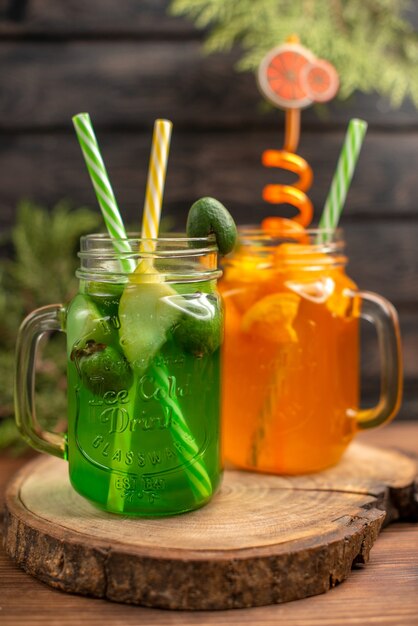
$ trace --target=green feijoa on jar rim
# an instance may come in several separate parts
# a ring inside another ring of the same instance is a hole
[[[187,236],[191,238],[201,238],[214,234],[220,254],[225,255],[232,251],[235,245],[237,238],[237,228],[234,220],[229,212],[223,204],[214,198],[208,197],[203,197],[196,201],[191,207],[188,214],[186,229]],[[202,245],[196,242],[196,246]]]

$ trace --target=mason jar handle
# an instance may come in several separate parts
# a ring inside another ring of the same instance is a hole
[[[364,291],[351,292],[355,311],[359,311],[358,315],[370,322],[375,326],[377,333],[380,357],[381,374],[380,391],[380,397],[376,406],[368,409],[350,410],[350,413],[357,421],[360,430],[376,427],[388,421],[394,417],[399,409],[402,396],[402,358],[399,323],[396,310],[390,302],[378,294]]]
[[[62,305],[56,304],[39,308],[27,316],[20,326],[17,339],[16,354],[15,389],[14,393],[15,403],[15,418],[17,426],[24,439],[34,448],[39,451],[51,454],[63,459],[67,459],[67,438],[65,434],[51,432],[42,430],[36,418],[35,399],[35,366],[37,350],[39,341],[44,334],[50,331],[63,331],[61,322],[64,309]]]

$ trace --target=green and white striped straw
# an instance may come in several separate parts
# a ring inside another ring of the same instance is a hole
[[[116,249],[121,252],[133,253],[127,240],[125,229],[97,142],[90,118],[87,113],[75,115],[73,122],[86,164],[91,178],[107,229]],[[179,457],[185,452],[190,460],[196,457],[199,451],[192,434],[189,429],[178,400],[170,399],[167,392],[164,404],[171,409],[174,419],[174,425],[172,434],[173,440],[180,446]],[[191,484],[192,489],[197,497],[209,497],[212,492],[212,484],[203,462],[199,459],[189,466],[185,465],[185,471]],[[168,392],[169,388],[168,372],[164,366],[153,366],[155,377],[163,389]],[[108,503],[115,510],[123,511],[123,504],[120,500],[120,496],[112,482],[109,486]],[[124,271],[130,273],[134,271],[136,267],[134,259],[122,258],[120,261]],[[130,445],[131,438],[129,433],[127,437],[122,436],[126,446]],[[156,236],[158,236],[159,219],[158,218]]]
[[[352,119],[349,123],[344,142],[330,189],[319,224],[319,228],[332,231],[336,229],[343,209],[348,191],[354,172],[367,129],[367,122],[359,119]],[[324,241],[331,237],[331,233],[326,233],[320,238]]]
[[[114,247],[118,252],[131,254],[132,252],[128,241],[123,241],[127,237],[120,213],[117,204],[106,170],[98,145],[91,121],[88,113],[81,113],[73,117],[73,122],[90,177],[94,187],[96,194],[108,232],[114,242]],[[120,262],[124,272],[130,273],[135,270],[135,260],[127,258],[121,258]]]
[[[185,453],[190,461],[191,465],[185,465],[184,469],[191,485],[193,493],[200,498],[203,497],[207,498],[211,495],[213,490],[210,478],[202,460],[198,458],[200,450],[189,428],[184,416],[181,408],[177,400],[170,398],[170,384],[167,370],[165,366],[153,365],[151,371],[160,388],[166,392],[164,403],[170,407],[173,416],[171,433],[173,440],[178,447],[179,457],[183,456],[183,460],[185,460]]]

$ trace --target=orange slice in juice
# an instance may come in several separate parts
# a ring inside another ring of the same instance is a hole
[[[243,332],[252,334],[253,336],[258,337],[278,343],[297,342],[297,335],[293,325],[295,319],[297,314],[301,298],[295,294],[283,292],[268,295],[260,300],[249,309],[243,317],[241,327]]]
[[[224,268],[224,279],[221,283],[220,287],[223,295],[231,299],[235,304],[240,312],[245,312],[258,300],[261,292],[265,291],[265,284],[274,279],[274,271],[271,267],[272,263],[272,254],[267,255],[261,259],[253,256],[242,254],[238,252],[230,263]]]
[[[355,283],[340,269],[337,269],[333,272],[334,288],[333,292],[326,302],[327,309],[335,316],[347,318],[348,317],[359,317],[359,305],[358,300],[353,300],[351,293],[357,290]]]

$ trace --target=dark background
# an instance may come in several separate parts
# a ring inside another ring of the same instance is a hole
[[[238,54],[203,56],[202,35],[189,22],[167,16],[166,0],[23,0],[11,2],[0,0],[0,223],[2,232],[13,224],[17,203],[23,196],[50,206],[63,197],[92,207],[97,206],[71,122],[71,116],[80,111],[90,112],[119,204],[127,222],[140,222],[153,121],[158,116],[172,119],[174,127],[163,214],[174,216],[177,228],[184,228],[188,206],[200,195],[213,195],[224,201],[239,223],[257,222],[272,211],[259,199],[263,186],[280,178],[277,172],[262,169],[259,158],[264,149],[280,147],[283,139],[283,114],[265,106],[257,90],[254,76],[233,71]],[[418,212],[418,113],[409,102],[399,110],[392,110],[386,101],[360,94],[349,102],[333,104],[319,115],[312,107],[303,113],[302,140],[298,151],[314,168],[315,182],[310,194],[319,213],[327,192],[349,118],[357,116],[368,120],[370,127],[342,220],[348,242],[349,272],[362,289],[375,290],[388,298],[397,306],[401,319],[405,364],[405,400],[400,416],[410,418],[418,417]],[[368,334],[364,342],[364,388],[370,397],[376,389],[378,358],[375,342]],[[418,25],[418,9],[412,17]]]

